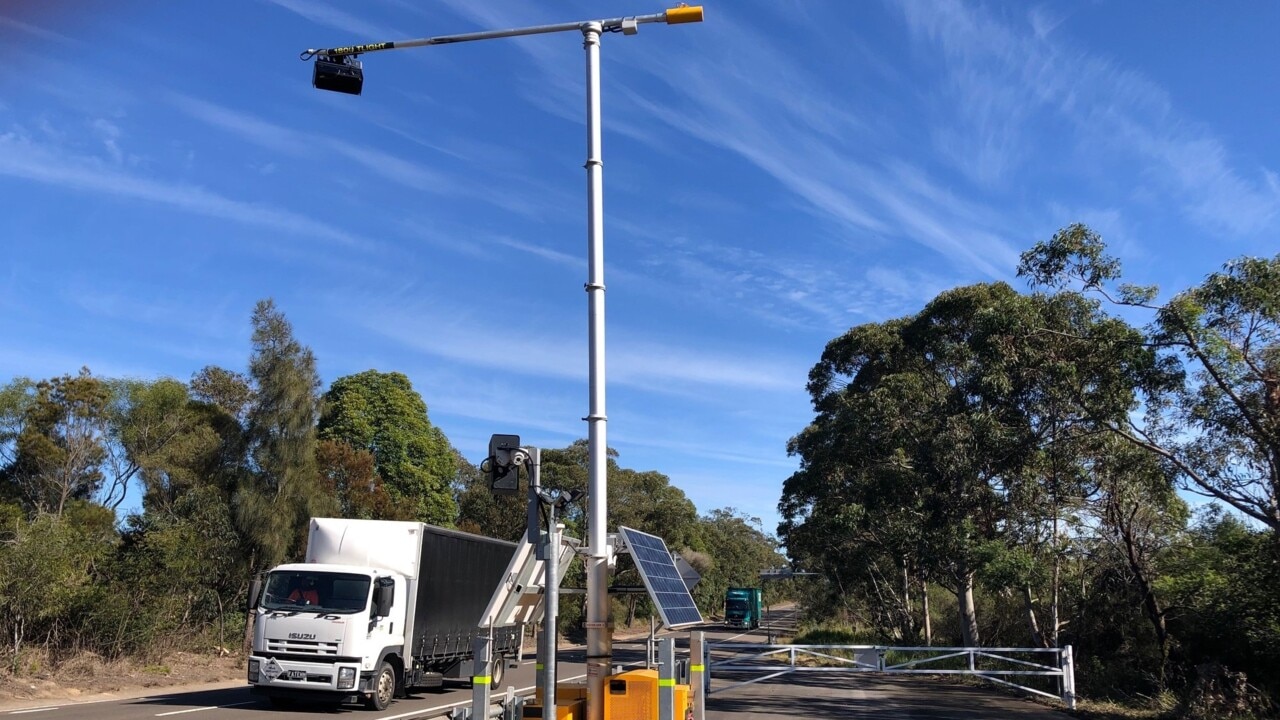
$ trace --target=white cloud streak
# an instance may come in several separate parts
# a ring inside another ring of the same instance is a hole
[[[35,37],[45,40],[50,40],[65,43],[72,43],[76,42],[72,38],[44,28],[17,20],[6,16],[0,15],[0,27],[10,27]]]
[[[359,241],[344,231],[296,213],[269,205],[233,199],[198,186],[178,184],[139,176],[105,165],[99,159],[72,155],[52,146],[35,144],[11,132],[0,136],[0,175],[19,178],[71,190],[145,201],[191,213],[347,245],[360,245]]]
[[[319,155],[343,157],[375,176],[406,187],[442,196],[467,197],[522,215],[536,217],[545,213],[547,203],[538,201],[534,194],[546,189],[535,187],[496,193],[492,185],[434,170],[396,154],[322,134],[297,131],[236,110],[195,98],[175,93],[169,98],[177,109],[199,121],[231,133],[266,149],[296,157],[306,157]]]
[[[704,59],[684,61],[662,60],[654,70],[684,99],[680,105],[661,105],[633,95],[633,105],[671,127],[738,154],[768,174],[807,205],[818,216],[835,223],[853,243],[862,238],[892,238],[918,243],[939,253],[955,265],[993,277],[1004,277],[1017,259],[1001,230],[1004,221],[991,209],[950,196],[922,173],[899,161],[873,160],[867,148],[879,145],[868,123],[831,89],[815,85],[810,75],[802,70],[766,36],[729,18],[721,18],[707,40],[711,48]],[[749,57],[731,50],[738,47],[752,47]],[[784,86],[787,93],[774,92]]]
[[[301,16],[316,24],[351,33],[366,39],[385,41],[400,39],[394,29],[364,21],[356,16],[326,4],[312,0],[268,0],[266,1]]]
[[[1053,112],[1075,125],[1082,144],[1102,163],[1114,162],[1115,155],[1136,156],[1143,164],[1146,178],[1176,199],[1189,219],[1211,230],[1250,235],[1273,228],[1280,211],[1280,185],[1274,172],[1261,168],[1256,178],[1248,178],[1232,167],[1225,144],[1205,128],[1180,115],[1163,88],[1138,73],[1066,44],[1055,31],[1059,21],[1032,10],[1025,28],[1003,23],[981,8],[957,2],[902,3],[907,24],[917,37],[939,48],[947,60],[949,76],[961,107],[980,107],[979,115],[970,115],[971,131],[979,140],[999,135],[1016,137],[1022,132],[1030,109]]]
[[[536,377],[580,381],[587,378],[585,343],[582,339],[557,337],[535,329],[516,328],[497,331],[488,324],[469,322],[463,313],[455,313],[437,306],[429,311],[411,313],[393,309],[371,309],[353,314],[347,309],[350,321],[421,352],[475,367],[487,367]],[[713,386],[769,392],[794,391],[794,378],[803,375],[803,366],[761,358],[706,354],[649,342],[613,338],[609,346],[608,373],[610,382],[653,391],[696,394],[697,387]],[[450,321],[439,321],[440,317],[454,318]]]

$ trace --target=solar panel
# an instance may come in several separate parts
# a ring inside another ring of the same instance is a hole
[[[701,615],[663,540],[659,537],[626,527],[620,527],[619,531],[638,568],[644,584],[657,608],[665,626],[676,627],[703,623]]]

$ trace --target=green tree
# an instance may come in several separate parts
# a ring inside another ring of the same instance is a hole
[[[309,517],[332,514],[336,507],[333,499],[323,493],[316,462],[316,424],[319,414],[319,381],[312,352],[294,338],[292,326],[270,299],[258,302],[252,317],[253,333],[249,375],[254,385],[254,400],[248,410],[246,433],[250,469],[235,497],[238,526],[257,548],[256,568],[271,567],[301,549]]]
[[[17,458],[17,440],[23,428],[28,408],[34,399],[36,383],[27,378],[19,377],[0,387],[0,503],[22,503],[22,494],[15,475],[16,469],[14,465]]]
[[[1280,551],[1270,530],[1249,525],[1216,505],[1207,507],[1188,534],[1189,542],[1174,545],[1161,559],[1165,570],[1156,582],[1156,591],[1167,600],[1166,610],[1171,634],[1180,639],[1179,653],[1186,663],[1199,666],[1215,664],[1248,671],[1249,680],[1275,698],[1280,692],[1280,599],[1274,589],[1280,586]]]
[[[1119,445],[1120,439],[1112,437],[1099,441],[1101,448],[1090,470],[1099,490],[1094,497],[1092,511],[1099,521],[1095,536],[1102,541],[1101,550],[1115,554],[1115,567],[1122,568],[1151,627],[1159,655],[1157,676],[1159,687],[1164,688],[1171,640],[1168,624],[1168,606],[1159,589],[1164,573],[1164,562],[1171,547],[1180,539],[1190,515],[1187,504],[1176,494],[1170,473],[1171,467],[1133,445]]]
[[[193,375],[190,385],[191,393],[196,399],[220,408],[233,418],[243,420],[254,399],[254,392],[248,377],[241,373],[231,371],[215,366],[207,366]]]
[[[238,618],[252,573],[231,509],[220,487],[208,482],[188,488],[160,513],[154,512],[127,517],[121,550],[111,567],[110,587],[116,589],[93,613],[92,629],[102,646],[113,637],[118,645],[106,648],[114,654],[125,652],[138,653],[171,644],[180,646],[186,638],[197,637],[209,627],[217,631],[217,644],[225,648],[230,635],[239,631]]]
[[[779,567],[785,563],[785,559],[778,551],[777,540],[763,530],[760,519],[748,516],[733,508],[720,508],[700,517],[698,521],[698,532],[701,551],[687,558],[702,576],[694,590],[695,599],[706,614],[718,613],[723,610],[725,591],[730,587],[761,587],[760,572],[768,568]],[[778,599],[773,593],[777,590],[771,583],[763,586],[767,602]]]
[[[107,438],[112,391],[108,383],[93,377],[85,367],[76,377],[68,375],[37,383],[34,396],[26,406],[20,430],[15,441],[15,456],[8,474],[29,509],[61,516],[69,501],[90,499],[99,491],[104,481],[103,464],[107,457]]]
[[[325,404],[319,427],[320,438],[341,441],[372,454],[376,471],[394,507],[405,509],[404,515],[432,524],[451,525],[457,517],[458,509],[452,494],[452,485],[457,472],[456,453],[442,432],[429,421],[426,404],[405,375],[397,372],[386,373],[370,370],[335,380],[324,397]]]
[[[173,460],[180,468],[191,468],[189,473],[200,482],[217,485],[228,499],[248,475],[248,439],[246,435],[247,413],[255,399],[254,389],[245,375],[209,365],[193,375],[190,387],[191,402],[188,409],[196,416],[192,435],[176,449]],[[211,447],[207,444],[207,430],[212,432],[216,439],[215,445]]]
[[[1139,385],[1148,411],[1144,417],[1098,417],[1111,431],[1174,465],[1190,490],[1215,499],[1274,530],[1280,530],[1280,257],[1236,259],[1198,285],[1158,305],[1156,288],[1122,284],[1120,262],[1107,254],[1103,240],[1085,225],[1070,225],[1024,254],[1018,272],[1034,284],[1058,288],[1073,286],[1098,294],[1117,305],[1152,312],[1149,339],[1162,361],[1152,366]]]
[[[979,637],[974,593],[976,579],[992,562],[1016,560],[1009,552],[1042,520],[1027,499],[1045,497],[1046,481],[1061,481],[1063,476],[1045,472],[1045,455],[1083,415],[1073,408],[1086,400],[1100,414],[1122,415],[1133,406],[1132,366],[1150,360],[1127,325],[1100,317],[1095,304],[1077,296],[1022,296],[1003,283],[959,288],[939,295],[917,316],[857,327],[831,342],[811,373],[809,387],[818,417],[788,447],[801,458],[801,469],[784,484],[782,533],[789,549],[802,554],[807,562],[861,561],[862,567],[826,568],[829,577],[869,574],[872,587],[889,588],[901,577],[898,605],[906,605],[912,572],[948,588],[958,599],[962,642],[975,644]],[[826,545],[843,541],[896,552],[898,562],[890,564],[877,553],[833,553]]]
[[[371,452],[356,448],[340,440],[326,439],[320,441],[317,447],[317,459],[319,470],[327,491],[337,499],[340,516],[347,518],[395,520],[415,520],[409,508],[395,503],[387,492],[375,469],[375,460]]]
[[[455,453],[458,472],[454,487],[458,512],[457,527],[464,531],[514,541],[518,540],[527,531],[527,479],[522,484],[518,493],[498,495],[493,492],[479,469],[460,455]],[[547,458],[553,451],[543,452],[543,483],[548,483],[547,469],[548,462]]]
[[[39,638],[55,651],[62,649],[69,640],[68,636],[78,625],[84,609],[92,604],[85,601],[94,594],[99,580],[96,571],[109,557],[115,544],[114,517],[109,510],[81,499],[69,498],[62,507],[63,514],[39,513],[30,520],[12,518],[0,528],[0,629],[6,640],[4,650],[11,668],[28,639]]]
[[[194,478],[178,469],[177,458],[215,443],[213,432],[202,426],[192,408],[187,386],[177,380],[163,379],[150,382],[131,379],[111,382],[113,399],[109,420],[107,466],[109,470],[109,486],[103,494],[103,503],[115,509],[125,498],[130,484],[136,477],[143,480],[145,504],[153,502],[160,492],[171,499],[194,483]]]

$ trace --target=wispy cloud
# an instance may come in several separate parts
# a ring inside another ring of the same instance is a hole
[[[498,244],[532,255],[562,266],[574,269],[580,269],[585,268],[585,259],[580,256],[576,256],[540,246],[524,242],[507,237],[501,237],[496,240]]]
[[[584,339],[555,336],[541,328],[510,327],[497,330],[488,323],[472,322],[464,312],[438,306],[421,312],[408,312],[403,309],[366,308],[356,314],[347,308],[350,321],[420,352],[477,367],[486,367],[538,377],[580,381],[588,377]],[[733,356],[700,352],[616,336],[610,338],[608,370],[610,382],[661,392],[695,392],[697,387],[713,386],[773,392],[794,390],[794,377],[805,372],[802,366],[757,356]]]
[[[454,194],[459,184],[442,173],[434,171],[390,153],[333,138],[326,138],[325,141],[330,148],[374,174],[401,185],[415,189],[441,194]]]
[[[373,175],[406,187],[443,196],[468,197],[524,216],[538,216],[545,212],[548,189],[537,187],[530,178],[510,176],[502,178],[508,187],[502,192],[495,192],[493,186],[477,179],[442,172],[407,159],[401,155],[326,135],[295,130],[231,108],[173,92],[169,99],[177,109],[199,121],[231,133],[266,149],[296,157],[343,157]]]
[[[99,118],[92,122],[92,129],[99,137],[105,149],[117,165],[124,162],[124,154],[119,145],[119,140],[122,134],[118,125],[104,118]]]
[[[41,39],[65,43],[74,43],[75,41],[71,38],[62,34],[6,16],[0,15],[0,28],[7,28],[14,29],[19,31]]]
[[[1028,139],[1024,126],[1030,112],[1051,112],[1075,125],[1080,142],[1097,161],[1109,165],[1117,155],[1135,157],[1145,165],[1144,178],[1174,197],[1190,219],[1212,230],[1248,234],[1272,228],[1280,212],[1280,185],[1274,172],[1261,168],[1252,179],[1232,166],[1224,143],[1206,128],[1178,112],[1164,89],[1140,74],[1069,44],[1055,29],[1059,21],[1038,9],[1030,10],[1025,25],[1017,25],[998,19],[981,7],[955,2],[901,4],[908,26],[918,38],[940,49],[947,62],[947,70],[959,107],[979,109],[969,117],[971,137],[979,147],[998,136]]]
[[[650,296],[670,298],[680,297],[706,311],[716,311],[733,316],[747,314],[776,327],[824,333],[846,329],[849,325],[915,311],[938,291],[954,285],[954,279],[915,269],[898,271],[899,276],[911,278],[909,283],[886,283],[880,260],[850,263],[842,260],[844,238],[815,237],[804,243],[793,242],[791,253],[765,253],[696,236],[690,237],[661,230],[661,223],[634,223],[614,218],[612,229],[649,240],[652,246],[638,267],[611,268],[610,276],[621,275]]]
[[[867,118],[834,87],[820,85],[768,36],[727,17],[719,17],[704,39],[708,52],[694,60],[663,57],[647,65],[683,99],[680,104],[659,104],[637,94],[624,94],[634,108],[677,130],[737,154],[773,178],[816,216],[837,226],[852,244],[880,238],[916,243],[936,251],[960,271],[978,272],[991,277],[1007,277],[1017,255],[1005,237],[1006,218],[979,202],[952,196],[922,171],[875,151],[887,141],[878,121]],[[731,48],[751,47],[754,51],[746,57]],[[787,93],[774,92],[784,86]]]
[[[317,24],[357,35],[363,38],[382,41],[400,39],[399,34],[389,27],[368,22],[356,16],[324,3],[311,0],[268,0],[266,1],[301,16]]]
[[[192,213],[348,245],[355,245],[359,242],[346,232],[299,214],[269,205],[233,199],[198,186],[177,184],[130,173],[106,164],[96,158],[73,155],[53,145],[34,143],[14,132],[0,135],[0,175],[20,178],[75,191],[94,193],[150,202]]]
[[[168,97],[174,107],[191,117],[216,128],[229,132],[264,148],[292,156],[300,156],[306,154],[311,146],[305,133],[271,123],[260,118],[193,97],[172,92]]]
[[[392,154],[337,138],[294,130],[217,104],[179,94],[173,94],[170,99],[179,110],[202,122],[232,133],[269,150],[295,156],[323,153],[345,157],[375,175],[410,188],[442,194],[452,194],[458,185],[442,174]]]

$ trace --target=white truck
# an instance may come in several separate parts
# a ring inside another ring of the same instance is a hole
[[[508,566],[516,544],[415,522],[332,519],[312,519],[305,562],[278,566],[266,574],[259,598],[252,598],[254,619],[253,648],[248,661],[248,680],[255,691],[282,705],[298,700],[343,702],[363,700],[367,707],[380,710],[413,687],[440,687],[445,677],[468,677],[476,636],[493,632],[490,677],[497,688],[508,662],[519,657],[522,626],[483,629],[478,622]]]

